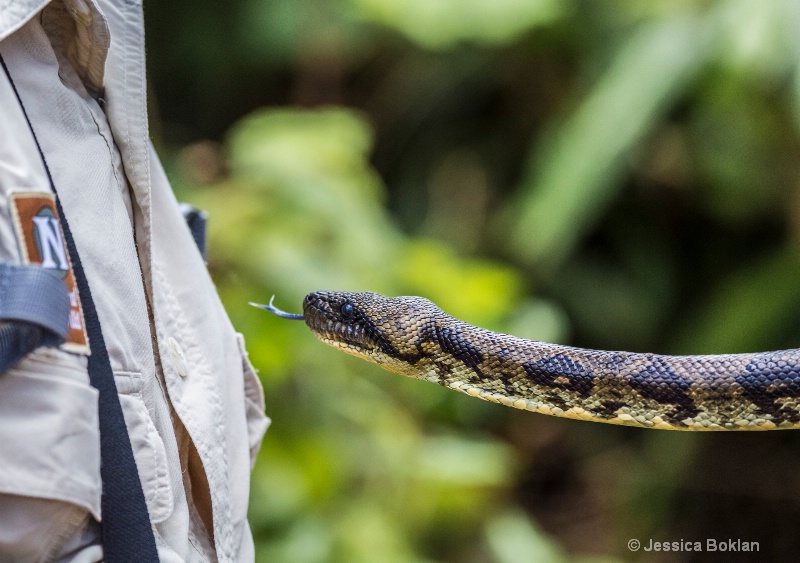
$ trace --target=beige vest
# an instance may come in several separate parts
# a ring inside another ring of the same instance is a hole
[[[141,5],[135,0],[0,1],[0,50],[42,149],[75,240],[93,294],[162,561],[252,561],[253,542],[246,518],[251,465],[269,421],[263,413],[263,392],[244,350],[242,339],[230,324],[149,140],[145,102],[144,53]],[[96,520],[101,519],[97,393],[88,383],[85,354],[76,346],[38,350],[0,378],[0,560],[99,561],[102,557]],[[0,72],[0,261],[24,264],[25,225],[14,224],[15,202],[20,198],[52,192],[36,146],[9,80]]]

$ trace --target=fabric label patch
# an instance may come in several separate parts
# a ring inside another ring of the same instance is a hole
[[[13,221],[21,247],[22,256],[25,263],[39,265],[52,271],[64,280],[69,294],[70,308],[68,332],[66,342],[60,347],[64,350],[88,355],[90,351],[84,316],[77,287],[53,195],[41,192],[12,191],[10,196]]]

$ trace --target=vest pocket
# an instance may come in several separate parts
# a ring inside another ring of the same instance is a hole
[[[40,348],[19,362],[15,367],[0,375],[0,493],[64,501],[83,507],[99,520],[101,488],[100,469],[100,446],[98,416],[98,392],[89,385],[85,357],[73,355],[54,349]]]
[[[168,470],[166,451],[162,438],[158,433],[142,398],[143,379],[141,373],[116,371],[114,375],[115,381],[137,468],[140,477],[151,522],[155,525],[166,520],[173,513],[174,501]]]

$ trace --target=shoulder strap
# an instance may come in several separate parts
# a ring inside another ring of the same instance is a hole
[[[91,346],[91,354],[88,358],[89,383],[99,391],[99,414],[101,458],[102,497],[101,501],[104,560],[110,563],[132,561],[159,562],[154,536],[133,454],[99,320],[90,289],[66,216],[61,205],[51,174],[34,129],[4,60],[0,57],[0,62],[10,82],[30,128],[56,199],[57,206],[82,303],[87,330]]]
[[[63,281],[44,268],[37,266],[28,266],[0,263],[0,345],[0,374],[4,373],[31,352],[41,346],[55,347],[66,340],[70,305],[67,290]]]
[[[188,203],[180,202],[179,207],[196,245],[204,260],[207,260],[206,243],[206,234],[208,217],[208,213]]]

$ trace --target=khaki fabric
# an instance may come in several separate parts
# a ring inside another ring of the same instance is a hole
[[[243,340],[230,323],[186,225],[149,139],[146,115],[142,10],[137,0],[0,0],[0,51],[38,139],[76,243],[96,305],[162,561],[252,561],[253,542],[246,518],[251,467],[270,420],[264,414],[263,390],[246,356]],[[98,561],[103,558],[97,521],[101,520],[97,394],[89,384],[85,356],[59,349],[38,349],[0,378],[0,561]],[[11,217],[10,195],[16,191],[51,193],[51,189],[31,131],[9,80],[0,72],[0,261],[23,263],[20,245]]]

